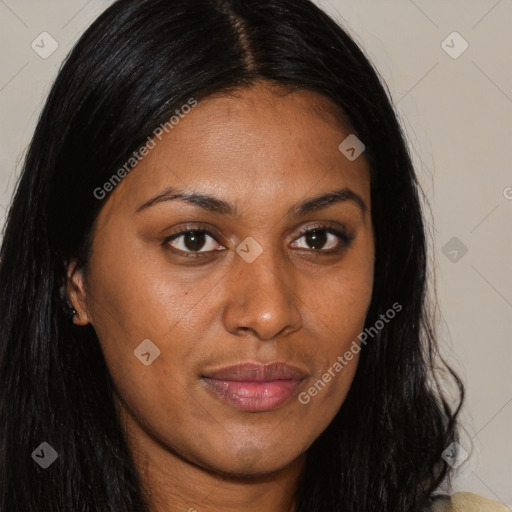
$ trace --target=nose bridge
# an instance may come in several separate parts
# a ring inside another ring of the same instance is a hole
[[[236,262],[241,267],[240,272],[243,279],[247,279],[252,285],[253,292],[260,288],[282,288],[284,284],[285,273],[279,257],[278,251],[270,248],[266,248],[251,262],[246,261],[243,256],[240,256],[241,261]],[[239,248],[240,252],[245,248]]]
[[[237,254],[232,269],[229,298],[224,313],[224,319],[227,329],[231,332],[244,328],[253,330],[262,339],[272,338],[284,329],[297,329],[301,321],[294,284],[291,280],[291,273],[287,272],[278,250],[265,249],[253,260],[245,257],[257,248],[248,241],[248,245],[244,246],[245,240],[237,250]]]

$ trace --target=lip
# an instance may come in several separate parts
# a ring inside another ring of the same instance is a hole
[[[260,412],[272,410],[287,402],[295,393],[298,387],[308,375],[297,367],[281,362],[277,362],[266,364],[251,362],[245,362],[207,372],[201,376],[201,380],[214,395],[241,410],[252,412]]]

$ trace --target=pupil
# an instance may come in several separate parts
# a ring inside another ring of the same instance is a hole
[[[184,243],[187,249],[194,251],[201,249],[204,244],[205,233],[200,231],[191,231],[186,234]]]
[[[325,244],[327,239],[327,235],[325,231],[317,230],[313,230],[306,234],[306,239],[309,246],[313,249],[321,249]]]

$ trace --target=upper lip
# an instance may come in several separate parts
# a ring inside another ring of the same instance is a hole
[[[281,362],[275,362],[266,364],[254,362],[245,362],[234,365],[225,367],[205,373],[203,377],[220,380],[228,380],[246,382],[268,382],[278,380],[300,380],[306,377],[306,373],[297,367]]]

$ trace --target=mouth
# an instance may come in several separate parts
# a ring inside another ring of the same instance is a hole
[[[229,403],[239,409],[250,412],[260,412],[273,410],[286,402],[296,393],[297,389],[307,376],[305,372],[296,367],[280,362],[267,364],[247,362],[211,371],[201,376],[201,380],[209,391],[218,398]]]

